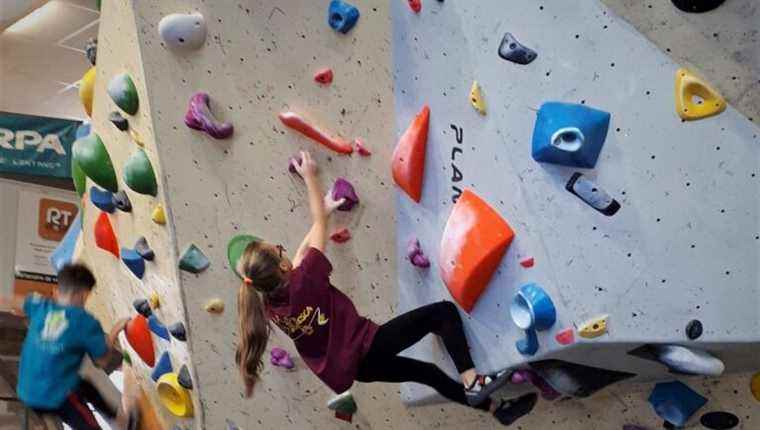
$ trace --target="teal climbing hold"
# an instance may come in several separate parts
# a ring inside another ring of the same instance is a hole
[[[133,81],[129,75],[125,73],[123,73],[113,77],[108,84],[107,92],[117,106],[129,115],[134,115],[138,112],[139,102],[137,91]]]
[[[204,271],[210,266],[210,262],[200,249],[193,244],[191,244],[185,251],[180,259],[179,266],[180,269],[191,273],[198,274]]]
[[[115,211],[115,205],[113,201],[113,194],[108,191],[102,190],[95,186],[90,187],[90,199],[93,205],[105,212],[112,213]]]
[[[161,356],[159,360],[156,364],[151,374],[151,379],[156,383],[160,377],[167,373],[172,372],[172,368],[171,359],[168,352],[165,351]]]
[[[148,326],[151,331],[158,336],[166,340],[170,340],[169,331],[158,318],[155,314],[151,314],[148,319]]]
[[[126,248],[122,248],[120,253],[122,260],[127,267],[137,278],[142,279],[145,271],[145,263],[142,257],[136,251]]]
[[[88,177],[99,186],[113,192],[118,192],[118,185],[114,168],[108,152],[100,137],[96,133],[92,133],[87,136],[79,139],[73,144],[72,153],[72,166],[76,165]],[[75,177],[75,183],[82,183],[83,179]],[[72,174],[74,174],[74,167],[72,167]]]
[[[85,194],[86,190],[86,175],[79,166],[75,159],[72,156],[71,165],[71,174],[75,189],[80,198]]]
[[[156,196],[158,189],[154,170],[150,161],[144,150],[138,150],[131,155],[124,165],[123,180],[129,188],[138,193],[147,195]]]

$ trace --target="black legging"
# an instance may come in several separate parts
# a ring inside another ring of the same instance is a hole
[[[421,307],[401,315],[380,326],[369,350],[359,365],[357,380],[361,382],[414,382],[430,386],[445,397],[455,402],[468,406],[465,395],[463,384],[452,379],[434,364],[397,355],[416,343],[431,332],[440,336],[459,373],[474,368],[465,336],[460,316],[456,307],[452,302],[443,301]],[[475,408],[486,410],[490,408],[490,401],[486,401]]]

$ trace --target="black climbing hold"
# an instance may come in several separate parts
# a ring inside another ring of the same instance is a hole
[[[193,388],[192,378],[191,377],[188,369],[186,365],[183,365],[180,370],[178,374],[178,383],[183,387],[189,390]]]
[[[673,424],[668,421],[664,421],[663,424],[663,428],[670,430],[672,430],[676,428],[674,424]]]
[[[123,131],[127,131],[129,128],[129,124],[128,120],[121,115],[118,111],[114,111],[109,114],[109,119],[119,130]]]
[[[702,335],[703,331],[703,327],[702,323],[698,320],[692,320],[687,324],[686,328],[686,332],[687,336],[690,340],[694,340],[698,338]]]
[[[588,397],[594,393],[608,386],[623,380],[636,376],[635,374],[606,369],[587,366],[560,360],[549,359],[530,363],[531,368],[557,391],[565,395],[575,397]]]
[[[180,321],[169,326],[168,329],[171,335],[178,340],[184,342],[186,341],[186,332],[184,324]]]
[[[607,216],[612,216],[621,208],[620,204],[604,190],[579,172],[575,172],[566,185],[566,190],[573,194],[598,211]]]
[[[150,247],[145,237],[140,237],[137,241],[134,247],[136,252],[145,260],[149,261],[153,261],[155,257],[155,253]]]
[[[116,193],[112,195],[112,200],[115,207],[121,211],[126,212],[132,212],[132,207],[131,202],[125,190],[121,190]]]
[[[137,312],[146,318],[148,318],[151,316],[152,312],[148,299],[135,299],[133,302],[133,306]]]
[[[504,36],[499,47],[498,53],[501,58],[518,64],[525,65],[529,64],[537,57],[537,53],[533,50],[521,44],[511,33],[507,32]]]
[[[723,4],[725,0],[671,0],[674,5],[679,9],[686,12],[696,13],[700,13],[709,11],[714,9]]]
[[[110,191],[102,190],[95,186],[90,187],[90,199],[94,206],[105,212],[112,213],[115,211],[115,205],[113,201],[113,195]]]
[[[97,57],[97,38],[91,38],[86,41],[84,48],[86,56],[92,65],[95,66]]]
[[[728,412],[720,411],[706,413],[700,417],[700,423],[705,427],[715,430],[727,430],[732,429],[739,424],[739,418],[735,415]]]

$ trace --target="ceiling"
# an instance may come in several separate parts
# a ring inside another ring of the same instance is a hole
[[[0,75],[0,110],[44,116],[82,119],[85,115],[80,104],[75,84],[90,66],[84,54],[84,43],[90,38],[97,37],[99,13],[93,0],[3,0],[0,9]]]

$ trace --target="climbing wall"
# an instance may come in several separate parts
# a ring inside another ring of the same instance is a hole
[[[165,325],[184,320],[189,342],[152,340],[158,351],[169,350],[175,370],[183,363],[191,367],[193,418],[175,418],[159,401],[150,370],[127,346],[149,401],[159,415],[158,428],[242,428],[501,428],[488,416],[453,404],[407,409],[395,384],[357,384],[351,388],[359,408],[351,424],[336,419],[325,405],[333,395],[296,356],[293,372],[267,365],[253,398],[245,400],[233,358],[237,340],[236,294],[240,281],[227,267],[227,240],[240,233],[255,234],[294,250],[308,228],[304,184],[287,171],[288,158],[300,149],[310,149],[321,166],[324,186],[341,176],[351,179],[363,201],[351,214],[338,214],[330,229],[349,228],[354,238],[342,245],[331,245],[328,254],[336,268],[332,282],[350,295],[361,312],[381,323],[414,303],[407,296],[413,287],[435,292],[415,300],[448,298],[434,271],[415,271],[396,250],[396,202],[400,208],[398,241],[405,241],[412,232],[402,221],[413,222],[422,247],[435,263],[438,247],[430,239],[451,207],[450,168],[434,145],[447,145],[439,137],[456,140],[444,115],[447,109],[460,122],[469,163],[477,149],[498,141],[505,146],[499,158],[528,153],[485,128],[478,126],[466,99],[473,77],[481,81],[489,111],[485,124],[491,123],[502,106],[493,87],[520,70],[474,76],[494,50],[503,30],[497,29],[481,44],[487,30],[458,4],[425,1],[421,15],[414,17],[403,2],[357,1],[361,16],[356,27],[344,36],[326,26],[327,1],[277,1],[205,2],[198,0],[103,2],[93,120],[114,164],[121,189],[125,161],[138,149],[134,139],[107,120],[116,107],[106,93],[107,82],[117,74],[129,72],[141,101],[136,117],[121,112],[137,132],[158,179],[156,197],[129,192],[134,212],[108,215],[123,247],[132,247],[139,236],[145,236],[157,255],[140,281],[110,254],[94,246],[91,234],[100,210],[87,203],[84,221],[85,259],[95,267],[100,286],[95,307],[106,321],[136,314],[131,301],[158,293],[162,304],[158,314]],[[588,402],[572,400],[550,405],[541,402],[534,415],[521,420],[522,428],[618,429],[623,421],[654,425],[658,422],[645,401],[648,386],[629,386],[623,391],[608,390]],[[426,183],[422,206],[429,205],[428,227],[409,211],[408,201],[396,200],[389,165],[396,138],[424,102],[432,105],[430,161],[439,156],[440,181]],[[287,110],[300,113],[329,132],[348,140],[361,136],[372,153],[370,158],[338,156],[284,128],[276,115]],[[159,21],[168,14],[196,12],[203,14],[209,32],[199,50],[171,51],[158,35]],[[231,138],[219,140],[185,126],[184,117],[192,94],[207,91],[214,116],[235,126]],[[731,407],[746,420],[756,419],[747,390],[733,391],[747,380],[737,379],[716,387],[711,381],[694,381],[694,388],[711,398],[711,407]],[[515,336],[505,310],[496,323],[486,322],[493,332],[502,330],[504,359],[487,357],[476,343],[476,362],[483,371],[518,359],[510,349]],[[440,63],[442,69],[455,68],[450,74],[421,74],[414,71],[429,58],[437,61],[442,41],[453,44],[448,56],[472,56],[465,61]],[[178,270],[178,260],[192,243],[210,260],[210,268],[197,274]],[[509,212],[483,193],[511,224],[518,236],[506,259],[525,246],[525,232],[533,226],[528,219]],[[547,251],[537,245],[529,249],[544,277],[535,278],[555,294],[544,267]],[[315,70],[330,66],[336,75],[331,86],[318,86],[312,79]],[[476,326],[477,307],[467,333],[477,343],[490,333]],[[151,213],[159,202],[166,208],[167,225],[152,222]],[[289,340],[275,330],[271,345],[295,352]],[[476,50],[463,49],[465,37],[455,23],[466,24]],[[464,168],[465,180],[479,186],[476,163]],[[391,41],[396,32],[395,56],[405,58],[406,66],[392,66]],[[521,99],[502,88],[502,101],[517,107]],[[204,309],[212,300],[226,305],[222,313],[209,313]],[[425,346],[445,367],[440,347],[431,342]],[[405,390],[405,401],[436,400],[428,394],[411,395]],[[565,302],[559,305],[561,323],[571,323]],[[410,32],[429,35],[427,45],[417,44]],[[439,191],[440,208],[431,207],[430,190]],[[592,210],[577,203],[577,211],[593,218]],[[533,44],[543,58],[552,47]],[[438,91],[459,93],[439,100]],[[399,108],[394,112],[394,84]],[[430,33],[444,24],[447,32]],[[525,82],[535,76],[523,70]],[[613,192],[615,183],[604,183]],[[443,86],[436,80],[451,79]]]
[[[724,361],[729,372],[754,370],[758,336],[758,216],[758,127],[731,107],[715,117],[685,123],[677,116],[674,98],[677,64],[622,20],[596,2],[556,2],[515,1],[506,10],[501,1],[479,2],[477,6],[459,2],[428,2],[423,13],[415,14],[402,2],[392,2],[396,124],[403,131],[423,104],[430,104],[431,116],[422,201],[417,205],[403,193],[398,193],[397,250],[402,311],[450,296],[439,275],[442,232],[459,192],[470,188],[491,205],[515,230],[515,238],[489,286],[465,321],[476,363],[489,371],[515,367],[534,360],[553,358],[636,374],[639,380],[668,378],[666,367],[626,354],[643,343],[677,343],[707,349]],[[596,169],[583,169],[538,163],[531,158],[531,139],[538,109],[547,101],[574,103],[610,112],[612,119]],[[520,286],[535,282],[545,289],[557,308],[557,324],[538,335],[539,351],[533,356],[521,354],[514,345],[526,335],[510,320],[510,304]],[[564,189],[576,170],[591,178],[623,206],[614,216],[607,217]],[[580,338],[571,346],[560,344],[554,337],[563,330],[577,331],[586,321],[609,315],[606,335],[593,339]],[[496,55],[505,31],[539,54],[533,62],[522,66]],[[413,266],[406,259],[407,242],[415,236],[434,263],[428,271]],[[412,356],[436,360],[453,370],[436,341],[415,347]],[[478,80],[488,113],[482,116],[469,102],[472,80]],[[405,397],[414,403],[430,400],[434,393],[414,385],[406,387]],[[686,338],[685,327],[693,318],[702,322],[705,333],[695,342]],[[528,269],[519,263],[532,257],[536,264]]]

